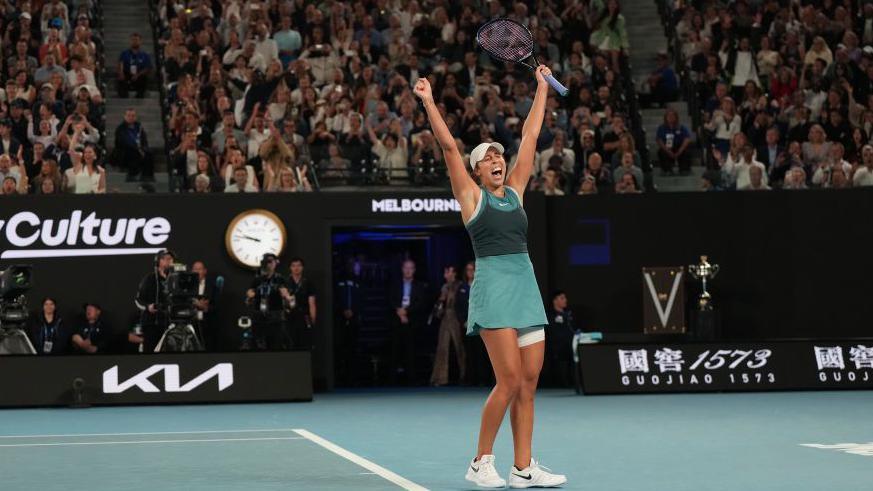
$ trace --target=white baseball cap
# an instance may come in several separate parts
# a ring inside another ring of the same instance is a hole
[[[493,148],[503,155],[504,152],[504,147],[500,143],[494,142],[487,142],[480,144],[473,149],[470,155],[469,163],[471,168],[475,169],[476,165],[484,158],[489,148]]]

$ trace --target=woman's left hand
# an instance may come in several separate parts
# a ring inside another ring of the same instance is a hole
[[[535,71],[535,76],[539,87],[548,87],[548,83],[545,78],[546,76],[550,76],[552,73],[548,67],[544,65],[539,65]]]

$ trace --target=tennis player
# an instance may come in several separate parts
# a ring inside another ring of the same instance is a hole
[[[503,156],[504,148],[500,143],[483,143],[474,148],[470,156],[471,174],[465,168],[462,156],[434,101],[429,82],[423,78],[417,81],[413,92],[422,100],[434,133],[443,151],[454,195],[460,204],[462,219],[471,237],[476,259],[476,276],[470,293],[467,335],[482,335],[496,378],[496,384],[483,407],[477,453],[467,469],[466,479],[480,487],[499,488],[507,484],[496,471],[493,444],[506,411],[509,406],[514,448],[514,465],[509,472],[509,485],[514,488],[551,487],[564,484],[567,477],[550,473],[533,459],[531,447],[533,428],[535,392],[544,357],[544,326],[547,320],[527,247],[527,217],[523,207],[523,194],[532,171],[537,140],[542,125],[549,86],[543,75],[551,74],[547,67],[541,65],[535,69],[537,89],[531,110],[524,124],[517,162],[510,174]]]

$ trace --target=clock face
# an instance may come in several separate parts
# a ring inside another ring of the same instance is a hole
[[[233,219],[226,232],[226,245],[229,255],[237,262],[246,267],[257,268],[264,254],[269,253],[280,255],[284,248],[286,241],[286,231],[283,223],[275,214],[266,210],[251,210],[242,213]]]

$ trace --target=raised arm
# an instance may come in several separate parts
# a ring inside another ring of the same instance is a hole
[[[533,168],[537,142],[544,118],[546,102],[549,86],[543,75],[550,75],[551,71],[545,65],[540,65],[535,71],[537,87],[532,107],[525,121],[522,131],[522,136],[515,167],[508,175],[507,182],[521,197],[526,189]]]
[[[444,157],[454,196],[460,204],[462,209],[462,217],[466,220],[473,214],[479,198],[478,187],[467,171],[461,154],[454,140],[434,101],[430,84],[428,80],[420,77],[414,88],[414,92],[422,101],[434,135],[442,150]]]

